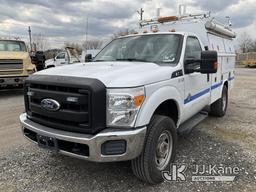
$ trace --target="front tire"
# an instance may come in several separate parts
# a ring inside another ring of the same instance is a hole
[[[213,116],[219,117],[223,117],[226,113],[228,102],[228,91],[227,86],[224,85],[223,88],[222,93],[222,97],[216,101],[211,105],[211,110],[210,114]]]
[[[139,157],[133,160],[132,161],[132,169],[135,176],[141,180],[150,184],[155,184],[163,182],[162,171],[169,171],[170,163],[174,160],[177,144],[177,138],[176,127],[174,121],[170,118],[165,116],[159,115],[154,115],[148,127],[147,135],[146,136],[143,150]]]
[[[56,67],[54,65],[50,65],[46,67],[46,69]]]

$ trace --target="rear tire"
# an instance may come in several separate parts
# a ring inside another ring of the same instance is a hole
[[[170,118],[165,116],[159,115],[154,115],[148,127],[147,135],[146,136],[143,150],[139,157],[133,160],[132,161],[132,169],[135,176],[141,180],[150,184],[155,184],[163,182],[162,171],[169,171],[170,163],[174,160],[177,144],[177,138],[176,127],[174,121]]]
[[[222,97],[216,101],[211,105],[211,110],[210,114],[213,116],[219,117],[223,117],[225,114],[227,109],[228,101],[228,90],[226,85],[224,85],[223,88],[222,93]]]

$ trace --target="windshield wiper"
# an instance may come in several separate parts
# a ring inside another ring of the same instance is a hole
[[[116,59],[116,61],[132,61],[145,62],[149,62],[149,61],[144,59],[130,58],[125,58],[123,59]]]
[[[131,61],[144,62],[148,62],[157,63],[153,61],[149,61],[144,59],[130,58],[123,58],[125,59],[120,59],[106,60],[99,60],[101,59],[97,60],[93,60],[93,62],[105,62],[120,61]]]

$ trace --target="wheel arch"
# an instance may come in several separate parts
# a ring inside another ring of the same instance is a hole
[[[228,89],[229,88],[228,83],[228,81],[226,80],[223,85],[224,86],[228,87],[226,88]]]
[[[179,118],[179,111],[177,102],[173,99],[169,99],[165,101],[160,104],[156,109],[153,114],[153,115],[157,114],[158,115],[162,115],[170,117],[174,122],[176,126],[177,126],[177,125]]]
[[[181,95],[177,89],[173,87],[166,86],[161,88],[156,91],[152,92],[154,93],[148,97],[146,95],[146,100],[145,100],[137,118],[136,122],[136,126],[139,126],[148,125],[150,121],[154,114],[163,115],[169,116],[169,117],[173,118],[174,122],[175,122],[176,126],[178,125],[183,112],[181,106],[182,106],[182,102]]]

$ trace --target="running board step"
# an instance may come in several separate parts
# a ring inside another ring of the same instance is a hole
[[[179,134],[182,135],[186,135],[190,133],[195,126],[196,126],[206,118],[208,117],[208,113],[204,111],[201,111],[179,126],[178,131]]]

